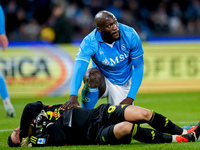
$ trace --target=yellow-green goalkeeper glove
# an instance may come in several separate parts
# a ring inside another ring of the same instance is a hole
[[[29,137],[24,137],[26,138],[22,138],[21,144],[20,142],[21,147],[29,147],[27,148],[32,147],[32,143],[29,143]]]

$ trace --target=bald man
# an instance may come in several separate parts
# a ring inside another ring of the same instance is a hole
[[[84,108],[93,108],[99,99],[107,97],[107,102],[113,105],[120,104],[133,104],[138,90],[142,82],[144,69],[143,50],[140,38],[134,29],[118,22],[115,16],[111,13],[107,11],[99,11],[96,15],[94,20],[96,27],[93,31],[84,38],[81,44],[78,52],[75,59],[75,64],[73,72],[73,76],[71,81],[70,90],[70,97],[68,101],[61,106],[61,109],[64,110],[73,106],[79,106],[78,97],[78,92],[83,79],[84,82],[84,86],[82,90],[81,97],[81,106]],[[92,67],[87,70],[91,58],[92,62]]]

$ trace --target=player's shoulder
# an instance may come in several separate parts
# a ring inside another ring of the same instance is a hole
[[[135,30],[133,30],[135,29],[131,27],[121,23],[119,23],[119,26],[121,34],[125,36],[132,36],[136,34],[137,34]]]
[[[121,36],[124,41],[126,41],[126,43],[130,43],[128,44],[132,43],[133,40],[137,41],[140,40],[139,36],[135,30],[134,29],[134,28],[128,26],[123,24],[119,23],[119,25]]]
[[[135,31],[134,28],[131,27],[127,25],[120,23],[119,24],[120,31],[121,30],[124,32],[131,32]]]
[[[97,30],[95,29],[91,32],[82,40],[88,43],[88,44],[97,43],[97,37],[96,38]],[[88,42],[89,42],[89,43]]]

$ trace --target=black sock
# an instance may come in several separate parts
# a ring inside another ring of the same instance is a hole
[[[156,113],[153,110],[152,112],[153,114],[151,119],[148,123],[149,125],[158,131],[165,133],[168,133],[174,135],[172,134],[176,134],[178,135],[182,134],[183,131],[184,130],[172,122],[167,118],[160,114]]]
[[[171,143],[172,141],[172,136],[170,135],[165,134],[158,131],[152,130],[153,129],[142,128],[140,127],[136,124],[134,124],[131,134],[132,134],[132,138],[141,142],[146,143]]]

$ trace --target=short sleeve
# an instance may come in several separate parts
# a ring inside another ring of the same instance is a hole
[[[80,60],[87,61],[89,64],[91,56],[94,54],[92,43],[93,42],[88,41],[90,40],[84,39],[81,44],[79,48],[79,50],[76,56],[75,60]]]
[[[139,36],[133,28],[133,35],[131,41],[131,51],[130,55],[131,59],[135,59],[141,56],[142,54],[143,56],[144,51],[142,45],[142,43]]]

